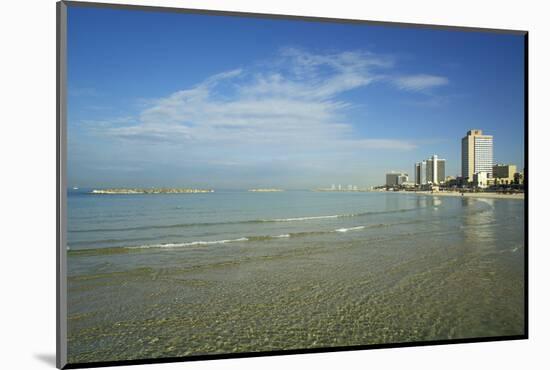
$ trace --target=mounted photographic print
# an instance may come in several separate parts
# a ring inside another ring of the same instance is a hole
[[[241,13],[74,2],[58,2],[58,367],[65,368],[471,342],[527,338],[527,32]]]

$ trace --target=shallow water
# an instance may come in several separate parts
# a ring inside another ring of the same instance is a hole
[[[511,335],[524,334],[524,245],[523,200],[474,199],[383,193],[322,193],[297,191],[280,193],[220,192],[210,194],[97,196],[79,193],[69,195],[68,308],[69,363],[237,352],[245,352]]]

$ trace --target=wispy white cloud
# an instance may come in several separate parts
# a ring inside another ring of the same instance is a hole
[[[424,74],[416,74],[418,75],[403,76],[392,78],[391,80],[396,87],[402,90],[415,91],[425,91],[430,90],[434,88],[446,85],[450,82],[448,80],[446,77]]]
[[[342,93],[367,86],[386,77],[395,62],[390,58],[363,52],[349,52],[326,54],[312,54],[296,48],[281,49],[276,63],[259,71],[253,68],[232,70],[213,75],[193,87],[175,92],[165,97],[151,101],[135,120],[134,124],[119,125],[115,122],[105,131],[108,135],[127,140],[137,140],[145,142],[161,142],[200,147],[223,144],[235,147],[261,147],[265,150],[271,149],[276,152],[282,147],[297,151],[339,146],[347,150],[374,149],[409,150],[416,146],[410,141],[385,138],[357,138],[352,127],[347,121],[346,113],[351,104],[338,97]],[[416,76],[403,80],[403,84],[413,86]],[[416,81],[417,90],[423,82]]]

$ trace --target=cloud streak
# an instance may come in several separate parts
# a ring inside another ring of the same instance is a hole
[[[295,48],[287,48],[280,51],[277,62],[273,66],[258,71],[253,68],[229,70],[209,77],[202,82],[188,89],[181,90],[154,101],[136,117],[135,124],[120,126],[114,125],[105,131],[108,135],[122,139],[192,146],[205,146],[222,144],[234,146],[281,146],[286,148],[298,145],[310,149],[332,147],[336,144],[350,148],[406,150],[412,149],[416,146],[411,142],[385,138],[357,138],[352,127],[347,121],[346,112],[353,105],[338,97],[343,93],[368,86],[384,79],[395,63],[389,58],[359,51],[324,54],[314,54]],[[445,83],[447,79],[426,75],[398,77],[393,80],[397,88],[416,91],[428,89]]]
[[[424,74],[417,74],[419,75],[414,75],[397,77],[392,79],[394,85],[398,88],[402,90],[413,91],[428,91],[433,89],[437,87],[446,86],[449,82],[446,77]]]

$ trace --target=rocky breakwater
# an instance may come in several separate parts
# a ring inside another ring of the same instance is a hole
[[[211,193],[215,191],[212,189],[205,189],[183,188],[149,188],[145,189],[135,188],[111,188],[107,189],[95,189],[91,191],[91,194],[107,195],[130,194],[182,194],[205,193]]]

